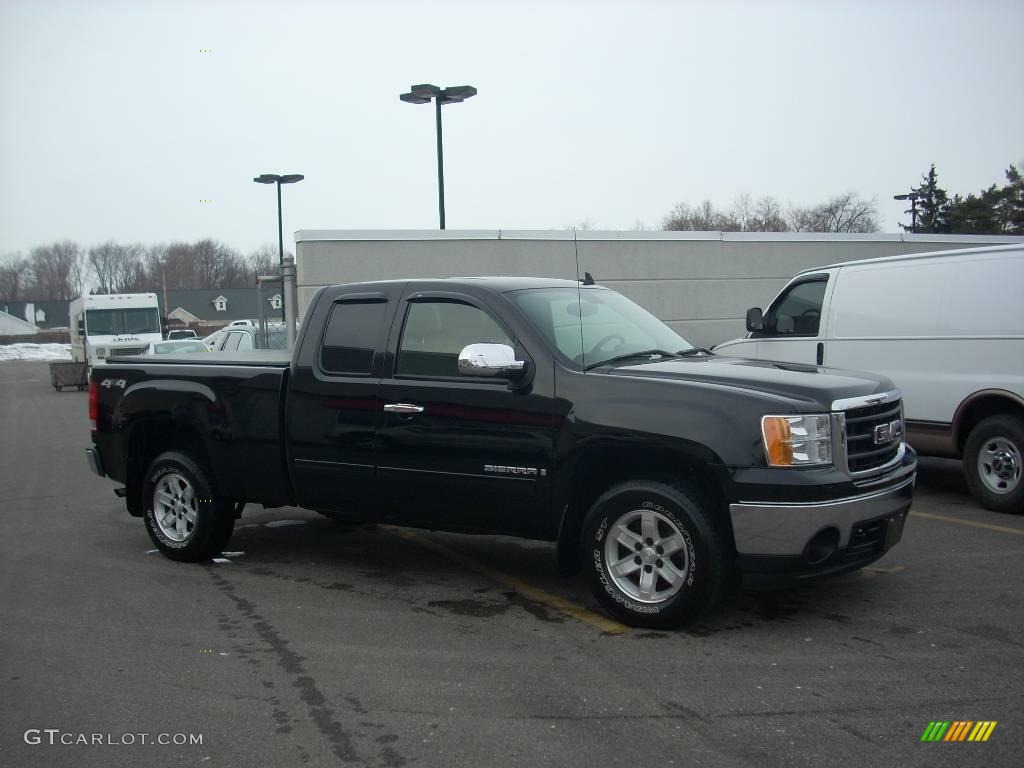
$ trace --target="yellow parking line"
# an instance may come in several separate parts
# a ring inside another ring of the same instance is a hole
[[[866,567],[862,569],[862,572],[891,574],[900,572],[906,569],[904,566],[899,565],[887,568],[875,567]]]
[[[951,523],[980,528],[1006,533],[1020,535],[1024,535],[1024,529],[1021,529],[978,522],[948,516],[912,511],[909,513],[912,516],[943,521]]]
[[[614,620],[596,613],[584,607],[534,586],[516,577],[494,569],[476,560],[439,543],[412,532],[387,526],[388,530],[404,539],[436,552],[470,570],[508,587],[523,596],[554,609],[570,617],[593,626],[609,634],[622,634],[629,631],[629,627]]]

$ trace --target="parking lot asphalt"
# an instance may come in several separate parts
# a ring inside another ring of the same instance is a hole
[[[45,363],[0,363],[0,766],[281,766],[304,765],[445,766],[629,765],[690,766],[924,766],[1019,765],[1024,741],[1024,518],[985,511],[967,494],[956,462],[924,460],[903,542],[868,570],[776,595],[737,593],[695,625],[673,633],[626,629],[604,617],[580,580],[559,578],[552,545],[495,537],[469,537],[373,526],[345,527],[300,509],[246,510],[222,563],[178,564],[153,553],[141,520],[128,516],[110,481],[92,476],[84,459],[88,433],[86,393],[52,390]],[[997,721],[987,743],[921,743],[922,731],[935,721]],[[141,744],[142,733],[149,743],[162,734],[201,734],[202,744]],[[97,734],[110,744],[60,744]]]

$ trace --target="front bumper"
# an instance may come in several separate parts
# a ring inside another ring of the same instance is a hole
[[[771,501],[734,503],[729,506],[739,569],[745,576],[756,575],[770,576],[767,581],[798,580],[847,572],[862,567],[879,558],[900,540],[912,500],[916,474],[916,459],[910,451],[900,470],[886,483],[874,483],[871,488],[837,498],[798,502]]]
[[[95,447],[85,448],[88,463],[92,472],[100,477],[105,477],[106,475],[101,455],[98,448]]]
[[[829,502],[803,503],[730,504],[730,510],[737,552],[742,555],[797,556],[802,554],[808,541],[825,528],[834,527],[839,531],[838,548],[843,549],[848,545],[853,527],[857,523],[886,517],[906,511],[911,504],[914,481],[912,477],[889,489]]]

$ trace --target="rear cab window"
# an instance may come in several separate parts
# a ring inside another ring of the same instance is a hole
[[[338,375],[370,376],[372,372],[375,354],[382,345],[383,332],[390,318],[389,306],[385,298],[371,299],[339,300],[335,302],[327,321],[319,355],[319,367],[324,373]]]

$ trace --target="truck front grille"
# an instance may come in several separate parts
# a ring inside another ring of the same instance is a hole
[[[141,354],[147,349],[146,345],[141,347],[129,347],[111,348],[109,351],[108,357],[128,356]]]
[[[845,417],[847,448],[847,468],[852,473],[866,472],[884,466],[895,459],[903,442],[903,428],[901,399],[852,409],[845,412]],[[889,438],[878,441],[878,437]]]

